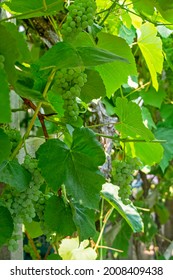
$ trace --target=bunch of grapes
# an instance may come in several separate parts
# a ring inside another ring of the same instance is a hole
[[[60,93],[64,101],[65,117],[68,121],[77,121],[77,118],[79,113],[79,109],[76,98],[78,97],[79,98],[80,97],[81,89],[87,81],[87,76],[84,72],[84,69],[83,69],[79,67],[75,67],[77,68],[70,69],[66,69],[64,68],[57,71],[55,78],[55,82],[52,89],[56,92]]]
[[[40,226],[44,234],[44,236],[45,234],[48,240],[52,232],[50,232],[48,228],[46,226],[44,218],[44,213],[46,206],[47,200],[54,194],[50,192],[46,194],[41,193],[40,197],[39,198],[35,203],[35,208],[37,215],[38,218],[40,222]],[[49,239],[48,241],[50,241]]]
[[[4,64],[5,58],[4,56],[0,54],[0,69],[3,69],[4,68]]]
[[[2,195],[1,198],[3,205],[7,207],[11,214],[13,219],[14,225],[14,230],[11,239],[9,240],[8,247],[10,251],[14,251],[17,250],[18,246],[18,240],[22,237],[18,235],[19,228],[19,224],[25,223],[26,222],[30,223],[36,215],[34,204],[39,198],[41,193],[40,188],[44,181],[38,169],[37,168],[37,160],[32,158],[28,155],[26,155],[23,166],[32,174],[32,180],[31,180],[29,188],[21,192],[20,192],[13,188],[9,186],[6,186],[5,190]]]
[[[131,183],[134,179],[133,175],[135,170],[138,170],[140,165],[140,162],[138,158],[127,158],[125,161],[115,160],[112,161],[112,177],[113,183],[119,186],[119,188],[118,192],[119,196],[123,202],[125,204],[129,204],[130,202],[129,196],[131,195]]]
[[[68,37],[68,38],[72,37],[76,35],[80,32],[88,27],[93,25],[93,21],[96,9],[96,5],[94,0],[87,0],[89,1],[83,0],[75,0],[73,4],[68,7],[69,13],[66,20],[62,27],[62,33],[64,37]]]
[[[11,149],[12,153],[13,151],[17,146],[19,142],[21,139],[21,135],[19,131],[15,129],[13,129],[9,127],[4,127],[4,131],[8,136],[11,143]]]

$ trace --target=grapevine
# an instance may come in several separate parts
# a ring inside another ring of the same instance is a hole
[[[61,69],[57,71],[55,78],[55,82],[53,86],[53,91],[60,93],[64,101],[65,117],[68,121],[77,121],[77,119],[79,112],[79,108],[77,102],[77,98],[79,98],[80,97],[81,89],[87,81],[87,76],[82,68],[76,67],[78,68],[68,69]]]
[[[68,7],[69,13],[65,22],[62,27],[62,33],[64,37],[72,37],[76,35],[80,32],[85,29],[89,26],[92,26],[94,21],[93,22],[95,12],[96,10],[96,5],[94,0],[87,0],[89,1],[81,0],[75,0],[73,4]]]
[[[113,183],[119,186],[119,188],[118,192],[119,196],[125,205],[126,204],[130,204],[131,202],[129,198],[129,197],[131,194],[131,185],[130,185],[134,178],[133,175],[134,171],[139,169],[140,163],[140,161],[136,158],[128,158],[124,161],[121,161],[117,160],[117,159],[112,161],[112,175]]]

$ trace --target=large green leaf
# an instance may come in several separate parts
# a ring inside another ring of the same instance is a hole
[[[161,73],[163,66],[163,58],[162,47],[162,43],[161,39],[157,36],[157,29],[153,24],[146,22],[148,23],[144,23],[138,31],[138,45],[142,53],[150,72],[151,77],[153,86],[156,90],[158,90],[158,86],[157,73],[161,74]]]
[[[83,87],[81,93],[81,99],[87,103],[91,101],[92,99],[96,99],[102,97],[104,97],[106,94],[106,90],[103,81],[100,76],[98,72],[92,70],[88,70],[86,71],[87,77],[87,82]]]
[[[89,209],[86,207],[84,207],[79,204],[75,203],[71,203],[73,215],[73,220],[77,228],[80,240],[88,239],[92,237],[96,234],[95,221],[95,212],[93,209]]]
[[[129,225],[132,228],[133,232],[139,232],[143,231],[143,223],[141,218],[135,207],[131,204],[127,205],[124,205],[118,195],[118,189],[119,187],[114,185],[110,183],[107,183],[103,185],[103,188],[101,192],[102,197],[110,203],[119,213],[126,221]]]
[[[16,188],[16,190],[20,191],[20,192],[25,190],[29,185],[31,179],[31,175],[24,167],[19,164],[17,160],[12,160],[14,161],[4,161],[0,166],[0,182],[2,182],[8,184],[12,187]]]
[[[142,161],[143,165],[150,165],[150,166],[154,165],[158,163],[162,160],[164,150],[163,149],[162,145],[159,143],[137,142],[130,142],[125,144],[127,155],[128,155],[132,157],[138,157]]]
[[[76,228],[74,222],[73,223],[72,212],[70,206],[65,204],[62,198],[57,196],[53,196],[47,201],[46,205],[44,217],[46,225],[50,230],[56,232],[56,233],[60,239],[69,235],[72,235],[75,230],[76,232]]]
[[[9,211],[6,207],[0,206],[0,247],[6,243],[10,238],[12,234],[14,226],[13,225],[13,221],[11,215]]]
[[[155,135],[158,139],[165,140],[166,140],[166,143],[163,143],[162,145],[164,149],[164,152],[163,157],[160,163],[160,166],[163,172],[165,171],[165,170],[168,166],[169,165],[169,161],[173,159],[173,148],[172,150],[173,144],[173,128],[172,128],[161,127],[156,130]]]
[[[0,102],[0,113],[1,111],[0,118],[0,123],[9,123],[11,120],[10,100],[9,93],[9,88],[7,78],[7,74],[6,76],[5,70],[0,68]]]
[[[71,44],[64,42],[59,42],[50,49],[41,57],[37,63],[37,65],[41,67],[41,69],[53,68],[54,67],[62,68],[66,68],[82,66],[88,67],[95,66],[102,64],[105,64],[113,62],[116,60],[123,62],[124,64],[127,63],[127,59],[115,54],[115,53],[110,51],[95,47],[80,47],[74,48]]]
[[[97,140],[94,134],[91,130],[84,128],[76,128],[73,133],[73,141],[71,147],[69,147],[64,143],[57,139],[53,139],[48,141],[39,148],[38,152],[39,162],[39,166],[41,170],[43,176],[50,186],[55,190],[59,189],[60,185],[64,183],[67,191],[67,195],[71,196],[76,202],[89,208],[97,208],[99,199],[99,192],[104,181],[104,179],[99,172],[98,167],[104,163],[105,157],[103,150],[100,143]]]
[[[149,129],[144,126],[142,118],[141,111],[140,107],[135,103],[131,101],[129,103],[127,99],[118,97],[116,100],[116,105],[115,112],[119,118],[119,122],[116,125],[116,129],[121,132],[122,139],[123,138],[130,137],[134,138],[139,137],[147,141],[153,140],[154,136]]]
[[[38,0],[33,2],[33,0],[24,1],[22,0],[12,0],[7,2],[7,1],[3,3],[2,7],[8,11],[13,14],[17,14],[19,18],[25,18],[39,17],[49,15],[53,13],[56,13],[63,8],[64,1],[62,0],[45,0],[47,1],[42,0]]]
[[[5,133],[3,130],[3,129],[0,128],[0,148],[1,146],[0,153],[0,164],[5,160],[7,160],[10,154],[11,150],[11,146],[9,138]]]
[[[119,56],[122,57],[128,61],[128,63],[123,63],[125,62],[116,60],[115,62],[97,66],[96,68],[97,70],[100,74],[106,87],[107,95],[109,97],[124,83],[126,83],[129,75],[137,75],[135,60],[131,52],[131,50],[125,40],[119,37],[105,33],[99,33],[98,36],[98,47],[102,49],[106,50]]]

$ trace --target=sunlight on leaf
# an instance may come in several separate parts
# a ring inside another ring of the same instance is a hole
[[[153,24],[149,23],[144,23],[141,27],[141,28],[137,30],[138,36],[138,45],[143,55],[150,72],[151,77],[153,86],[156,90],[158,90],[158,86],[157,73],[161,74],[161,73],[163,66],[163,58],[162,47],[162,43],[161,39],[157,36],[157,29]]]

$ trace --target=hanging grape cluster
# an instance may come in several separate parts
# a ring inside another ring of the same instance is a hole
[[[75,0],[73,4],[68,7],[69,13],[65,22],[62,27],[62,32],[63,36],[68,37],[72,37],[88,27],[88,26],[92,26],[94,21],[93,21],[96,9],[96,5],[94,0],[87,0],[89,1],[83,0]]]
[[[77,121],[77,119],[79,112],[79,108],[77,102],[77,97],[79,98],[80,97],[81,89],[87,81],[87,76],[84,72],[84,69],[83,69],[79,67],[75,67],[77,68],[70,69],[66,69],[64,68],[57,71],[55,78],[55,82],[53,86],[53,91],[58,92],[62,97],[64,101],[65,118],[70,122],[71,121]]]
[[[3,55],[0,55],[0,69],[3,69],[4,68],[4,64],[5,58]]]
[[[38,201],[41,193],[40,188],[44,181],[37,167],[37,160],[32,158],[28,155],[26,155],[23,166],[32,174],[32,180],[31,180],[29,188],[28,188],[24,191],[20,192],[10,186],[6,186],[5,190],[2,195],[1,198],[1,203],[6,207],[7,207],[11,214],[13,219],[14,225],[14,230],[11,239],[9,240],[8,247],[10,251],[14,251],[17,250],[18,246],[18,241],[21,237],[22,236],[18,235],[19,229],[19,224],[25,223],[26,222],[30,223],[36,215],[36,213],[34,205],[36,201]]]
[[[112,175],[113,183],[119,186],[119,188],[118,192],[119,196],[123,202],[125,204],[129,204],[130,202],[129,196],[131,195],[131,183],[134,179],[133,175],[135,170],[138,170],[140,165],[140,162],[138,158],[127,158],[125,161],[115,160],[112,161]]]
[[[13,151],[17,146],[19,142],[21,139],[21,135],[19,131],[15,129],[8,127],[10,126],[6,126],[2,129],[4,129],[4,131],[8,136],[11,143],[11,149],[12,153]]]
[[[54,194],[50,192],[46,194],[41,193],[39,198],[35,203],[35,208],[37,215],[38,218],[40,222],[40,226],[43,232],[46,236],[48,240],[49,241],[50,241],[49,238],[50,237],[52,232],[50,232],[50,231],[47,227],[45,223],[44,215],[45,207],[46,209],[46,204],[48,200],[48,199]]]

